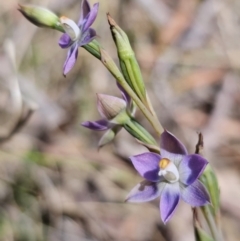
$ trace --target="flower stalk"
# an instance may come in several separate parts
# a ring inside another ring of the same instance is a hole
[[[149,132],[143,127],[133,118],[132,118],[123,125],[123,126],[130,134],[140,141],[144,143],[152,146],[156,146],[157,148],[157,144],[155,140]]]

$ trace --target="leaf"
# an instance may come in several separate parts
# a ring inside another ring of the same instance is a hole
[[[197,225],[196,225],[194,229],[195,233],[195,237],[196,241],[214,241],[214,239],[207,234],[204,230]]]

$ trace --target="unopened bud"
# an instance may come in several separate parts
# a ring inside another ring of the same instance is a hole
[[[124,31],[119,27],[112,17],[108,14],[107,16],[111,31],[113,38],[117,48],[120,65],[124,77],[130,86],[146,106],[148,107],[145,87],[140,69],[139,65],[137,61],[133,50],[130,44],[128,37]]]
[[[39,27],[43,27],[50,28],[58,30],[62,32],[64,32],[64,30],[61,25],[59,17],[56,14],[45,8],[33,5],[19,5],[19,9],[18,9],[30,22]]]
[[[97,94],[98,102],[98,104],[97,102],[99,112],[109,120],[113,119],[114,118],[121,112],[125,109],[126,109],[126,103],[124,100],[117,97],[101,94]]]

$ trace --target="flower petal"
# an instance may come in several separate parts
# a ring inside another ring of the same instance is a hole
[[[81,125],[92,130],[100,131],[107,130],[108,128],[108,121],[104,119],[100,119],[102,120],[92,121],[87,121],[82,123]]]
[[[122,86],[118,83],[117,84],[117,85],[119,89],[121,92],[122,96],[126,103],[128,113],[130,113],[133,117],[135,114],[136,110],[135,106],[136,107],[133,103],[131,98]]]
[[[84,32],[92,25],[95,20],[97,16],[99,5],[99,3],[95,3],[93,6],[93,7],[89,13],[85,18],[83,21],[85,20],[87,21],[83,24],[82,31],[83,32]]]
[[[90,4],[89,4],[88,0],[83,0],[81,6],[80,14],[80,18],[78,24],[78,26],[82,25],[84,21],[84,20],[87,16],[91,10]]]
[[[173,184],[171,184],[167,183],[164,188],[161,195],[160,204],[160,212],[162,220],[165,224],[171,218],[175,211],[180,199],[180,192],[179,183],[177,182]]]
[[[159,183],[151,182],[147,180],[145,180],[138,184],[131,190],[126,199],[126,202],[147,202],[153,200],[159,196],[160,196],[161,191],[165,185],[165,183]]]
[[[158,174],[159,170],[159,161],[161,160],[161,156],[155,153],[147,152],[149,153],[145,153],[138,155],[130,157],[131,160],[135,168],[139,173],[141,176],[150,181],[157,182],[160,178]]]
[[[122,86],[117,82],[117,85],[121,93],[123,98],[126,102],[128,105],[130,103],[131,99],[131,98]]]
[[[179,167],[179,171],[180,181],[185,184],[188,185],[190,185],[201,175],[205,168],[208,163],[208,161],[201,156],[197,154],[194,154],[190,155],[184,156],[182,161],[180,162]]]
[[[61,48],[68,48],[72,43],[71,39],[68,34],[64,33],[64,35],[63,33],[58,42],[58,43]]]
[[[172,134],[169,132],[165,130],[161,135],[160,140],[160,147],[163,159],[164,157],[165,159],[165,152],[171,153],[175,154],[186,155],[188,154],[186,149],[184,145]]]
[[[96,31],[94,29],[90,28],[86,31],[85,31],[83,35],[78,43],[79,46],[83,46],[91,42],[96,36]]]
[[[68,52],[68,55],[63,67],[63,72],[64,76],[72,69],[75,64],[76,60],[77,60],[78,52],[78,45],[73,45]]]
[[[208,204],[210,204],[210,198],[208,192],[202,183],[198,180],[197,180],[191,185],[187,186],[187,187],[182,185],[180,189],[182,199],[189,204],[194,207],[198,206],[202,206]]]

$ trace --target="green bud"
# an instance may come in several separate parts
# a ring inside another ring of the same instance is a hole
[[[61,25],[59,17],[54,13],[47,9],[42,7],[31,5],[19,5],[19,9],[18,9],[30,22],[39,27],[42,27],[55,29],[59,31],[64,32],[64,30]]]
[[[147,100],[145,87],[140,69],[139,65],[137,61],[134,53],[131,46],[128,38],[126,34],[116,23],[111,17],[109,14],[107,16],[113,38],[117,48],[119,60],[120,62],[120,66],[124,76],[129,85],[134,91],[145,105],[148,106],[148,101]]]
[[[157,146],[157,144],[155,140],[150,133],[135,120],[136,119],[131,118],[128,122],[126,122],[123,126],[128,132],[138,140],[141,142],[145,143],[151,146]],[[145,146],[147,146],[146,144]]]

